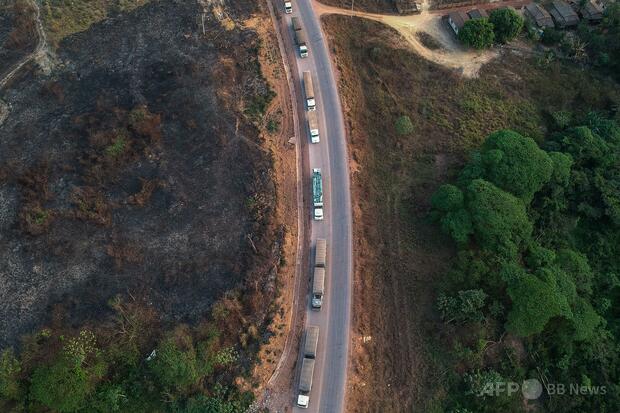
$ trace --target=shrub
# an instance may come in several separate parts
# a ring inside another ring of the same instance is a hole
[[[489,17],[489,21],[494,27],[495,40],[500,43],[507,43],[517,37],[523,27],[524,21],[522,17],[513,9],[509,8],[505,8],[503,9],[496,9],[491,12]]]
[[[564,33],[557,30],[553,28],[545,28],[542,35],[542,43],[548,46],[556,45],[557,44],[563,39],[564,35]]]
[[[395,123],[395,129],[397,133],[397,134],[402,136],[411,134],[413,132],[414,128],[413,124],[409,116],[403,115],[398,118]]]
[[[458,36],[459,40],[468,46],[477,49],[482,49],[491,47],[494,41],[495,37],[493,24],[492,25],[487,18],[468,20],[460,30]]]
[[[19,395],[20,391],[20,387],[18,379],[18,375],[22,369],[20,363],[16,358],[12,349],[6,349],[0,355],[0,399],[16,399]]]
[[[32,377],[30,392],[32,398],[51,409],[64,413],[74,412],[85,406],[84,403],[91,390],[86,371],[82,368],[81,363],[77,362],[70,357],[61,357],[60,359],[49,366],[40,367],[35,370]]]
[[[437,305],[443,320],[448,323],[454,321],[463,323],[481,321],[484,317],[481,310],[484,307],[487,296],[481,289],[471,290],[459,291],[457,297],[451,297],[441,293],[438,299]]]
[[[158,381],[166,388],[182,391],[198,381],[199,375],[196,354],[193,347],[183,351],[179,347],[171,337],[161,342],[157,349],[156,354],[151,366],[151,369]]]

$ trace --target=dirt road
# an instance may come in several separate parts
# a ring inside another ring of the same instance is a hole
[[[473,6],[469,6],[439,10],[426,10],[424,4],[422,13],[410,15],[388,15],[369,13],[324,5],[318,2],[314,2],[316,12],[319,16],[333,14],[352,16],[378,21],[395,29],[403,36],[416,52],[426,59],[451,69],[459,70],[465,77],[476,77],[481,67],[498,56],[498,51],[494,49],[479,51],[465,48],[459,43],[442,16],[454,11],[466,11],[474,8],[489,9],[505,6],[519,7],[530,2],[527,0],[513,0]],[[434,50],[425,47],[418,37],[418,32],[424,32],[428,34],[441,44],[441,48]]]
[[[38,42],[36,47],[33,52],[23,58],[16,64],[14,68],[5,75],[4,78],[0,79],[0,91],[4,88],[19,71],[21,68],[34,59],[40,58],[46,53],[47,45],[47,40],[45,32],[42,26],[40,15],[40,9],[36,1],[30,0],[31,5],[35,11],[35,24],[38,37]]]

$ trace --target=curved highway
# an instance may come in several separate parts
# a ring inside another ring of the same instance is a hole
[[[306,325],[318,325],[320,330],[313,384],[308,410],[294,407],[295,412],[339,413],[344,411],[344,406],[350,336],[352,293],[352,219],[348,160],[345,127],[336,79],[328,51],[328,45],[321,28],[319,17],[314,13],[312,0],[294,0],[293,5],[293,14],[284,15],[289,34],[292,38],[291,17],[296,16],[300,18],[309,42],[309,57],[301,59],[295,49],[297,77],[298,83],[304,71],[312,72],[321,141],[317,144],[309,144],[305,106],[301,112],[300,126],[301,139],[306,139],[308,151],[309,168],[320,168],[323,176],[325,220],[312,222],[310,260],[312,264],[316,238],[326,238],[328,246],[324,304],[320,311],[312,311],[307,299]],[[302,84],[297,84],[298,99],[305,101]],[[299,379],[300,357],[295,378]],[[306,213],[311,214],[311,202]],[[282,13],[282,4],[280,0],[279,9]],[[294,388],[297,393],[297,381]]]

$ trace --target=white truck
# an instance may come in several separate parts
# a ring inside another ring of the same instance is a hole
[[[313,169],[312,179],[313,201],[313,205],[314,209],[313,218],[316,220],[323,220],[324,216],[323,212],[323,195],[322,180],[321,171],[318,167]]]
[[[320,141],[319,130],[318,118],[315,110],[310,112],[308,112],[308,128],[309,130],[311,143],[319,143]]]
[[[306,35],[304,30],[302,26],[299,18],[295,16],[296,17],[292,17],[292,24],[294,35],[295,42],[298,47],[299,52],[302,59],[308,56],[308,44]]]
[[[306,104],[308,111],[312,111],[316,110],[316,102],[315,100],[311,73],[308,71],[303,71],[303,77],[304,89],[306,100]]]
[[[309,408],[309,394],[312,388],[313,377],[315,361],[314,359],[304,357],[302,363],[299,386],[299,392],[297,400],[297,405],[302,408]]]
[[[292,2],[290,1],[285,0],[284,3],[284,9],[286,14],[291,14],[293,10],[292,9]]]
[[[322,306],[324,294],[325,276],[325,268],[321,267],[314,267],[312,295],[311,306],[313,310],[320,310]]]

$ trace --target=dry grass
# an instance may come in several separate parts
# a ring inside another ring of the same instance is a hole
[[[604,109],[620,101],[618,87],[606,80],[595,78],[578,68],[567,67],[555,62],[543,63],[507,52],[496,62],[483,67],[478,78],[468,79],[428,61],[415,54],[395,31],[379,23],[346,17],[330,16],[324,20],[340,74],[340,89],[346,111],[352,160],[356,256],[355,291],[355,317],[356,341],[354,345],[353,373],[348,404],[351,412],[439,411],[437,401],[446,397],[442,385],[447,366],[435,339],[443,328],[434,310],[434,287],[449,267],[456,251],[450,240],[428,221],[429,198],[439,185],[451,180],[466,158],[469,151],[479,145],[485,135],[497,129],[511,128],[537,139],[542,138],[547,114],[562,109],[578,111],[593,107]],[[409,135],[397,135],[394,123],[403,114],[411,118],[415,130]]]
[[[43,0],[42,13],[48,33],[49,40],[53,45],[57,45],[64,38],[70,35],[87,30],[92,25],[107,18],[111,13],[120,12],[128,12],[149,2],[151,0]]]

